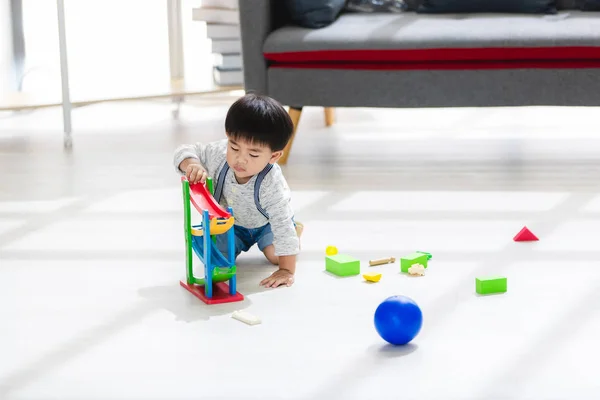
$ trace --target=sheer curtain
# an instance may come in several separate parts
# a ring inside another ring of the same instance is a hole
[[[23,57],[23,38],[21,32],[21,0],[6,0],[0,2],[0,97],[18,90],[18,77],[21,72]]]
[[[167,2],[163,0],[65,0],[66,25],[71,92],[73,100],[143,96],[166,91],[170,83],[167,19]],[[26,57],[22,82],[23,90],[38,95],[60,97],[60,72],[56,2],[49,0],[23,0],[23,18],[26,49]],[[185,54],[186,80],[203,84],[211,81],[210,68],[205,68],[205,63],[210,63],[210,47],[202,25],[191,20],[191,9],[198,1],[182,0]]]

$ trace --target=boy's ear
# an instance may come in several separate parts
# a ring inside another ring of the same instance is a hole
[[[270,161],[270,163],[274,164],[275,163],[283,156],[283,151],[284,150],[280,151],[273,152]]]

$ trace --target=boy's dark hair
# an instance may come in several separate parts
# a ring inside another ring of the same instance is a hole
[[[293,123],[289,115],[280,103],[270,97],[253,94],[247,94],[236,101],[235,101],[229,109],[225,121],[225,129],[228,135],[234,140],[245,140],[249,142],[268,146],[273,151],[280,151],[284,149],[293,134]]]

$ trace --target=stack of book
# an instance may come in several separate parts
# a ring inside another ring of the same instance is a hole
[[[201,0],[201,6],[193,9],[192,14],[193,21],[201,21],[206,23],[207,38],[212,42],[213,69],[214,83],[220,86],[239,86],[243,85],[243,66],[241,52],[241,32],[239,22],[239,17],[238,0]]]

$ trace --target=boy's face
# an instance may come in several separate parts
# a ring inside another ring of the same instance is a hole
[[[228,135],[227,162],[234,171],[236,177],[239,183],[245,183],[250,180],[253,176],[259,173],[270,163],[275,163],[282,156],[283,151],[274,152],[267,146],[261,144],[253,143],[241,139],[235,140]]]

